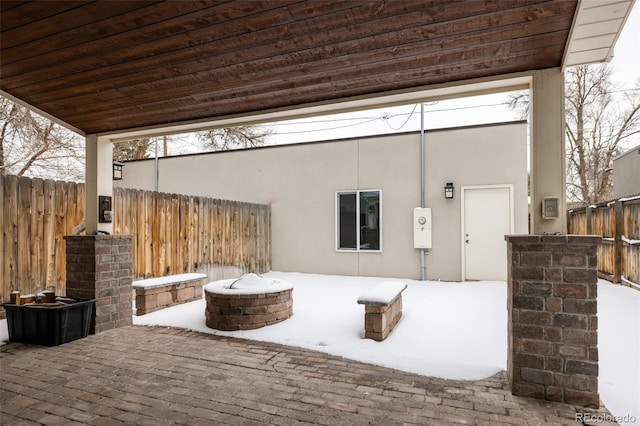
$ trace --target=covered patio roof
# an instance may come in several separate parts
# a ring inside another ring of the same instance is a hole
[[[184,129],[201,127],[235,117],[247,117],[270,112],[276,116],[301,107],[316,107],[315,112],[340,110],[340,102],[351,101],[354,110],[357,101],[501,78],[537,70],[607,60],[632,6],[633,0],[580,0],[359,1],[355,0],[185,1],[178,2],[134,1],[4,1],[0,5],[0,61],[1,67],[0,94],[22,103],[83,135],[123,134],[134,129],[168,129],[179,124]]]
[[[515,89],[531,89],[532,97],[530,128],[531,229],[534,234],[566,231],[565,215],[550,220],[541,218],[542,197],[556,197],[563,212],[565,183],[563,67],[607,60],[632,8],[633,0],[346,0],[138,1],[1,1],[0,6],[0,93],[86,136],[85,217],[87,229],[112,232],[111,224],[98,221],[98,197],[112,194],[112,141],[317,115]]]

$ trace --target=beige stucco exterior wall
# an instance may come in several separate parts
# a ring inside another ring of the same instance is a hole
[[[272,209],[272,266],[274,270],[314,273],[410,278],[420,278],[419,250],[413,248],[413,208],[420,205],[420,133],[409,133],[353,139],[164,158],[159,159],[159,191],[270,204]],[[460,213],[459,191],[453,200],[444,200],[443,189],[445,182],[454,182],[457,189],[462,185],[514,184],[516,233],[527,233],[527,178],[526,123],[518,122],[492,126],[482,126],[426,132],[426,206],[433,208],[433,248],[427,258],[427,279],[461,280]],[[379,188],[382,192],[382,252],[337,252],[335,246],[335,191]],[[151,190],[155,187],[155,160],[127,162],[120,186]]]
[[[613,171],[614,197],[617,198],[640,194],[640,145],[632,149],[617,157],[613,161]]]
[[[462,266],[461,239],[462,220],[460,187],[467,186],[514,184],[514,234],[528,234],[528,229],[526,124],[523,123],[505,126],[474,128],[462,128],[454,132],[442,131],[427,135],[426,166],[427,173],[426,186],[426,205],[433,210],[433,246],[427,257],[427,276],[433,279],[460,280]],[[446,182],[453,182],[455,187],[453,200],[444,200],[443,189]]]

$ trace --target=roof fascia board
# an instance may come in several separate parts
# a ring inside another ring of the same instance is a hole
[[[583,9],[584,4],[583,0],[579,0],[575,11],[570,30],[569,35],[566,42],[564,51],[561,63],[561,69],[564,71],[567,67],[567,63],[571,48],[572,48],[574,36],[581,12]]]
[[[628,4],[628,8],[620,25],[619,29],[615,33],[614,37],[607,49],[607,52],[603,59],[593,62],[580,61],[576,63],[568,63],[572,54],[571,50],[573,46],[575,34],[579,26],[582,25],[581,20],[581,16],[586,8],[591,4],[591,6],[598,6],[598,3],[591,2],[584,0],[579,0],[573,20],[569,35],[566,43],[561,65],[563,71],[568,67],[570,67],[595,63],[609,62],[613,56],[614,52],[614,48],[621,33],[632,11],[636,0],[631,0]],[[614,0],[610,3],[616,3]],[[618,2],[622,4],[626,2]]]

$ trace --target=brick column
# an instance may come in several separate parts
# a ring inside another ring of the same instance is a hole
[[[96,299],[96,307],[90,333],[94,334],[111,329],[132,324],[132,271],[131,248],[132,236],[90,235],[88,236],[64,236],[66,243],[66,295],[73,298],[90,299]]]
[[[527,236],[507,236],[508,250],[508,361],[507,372],[511,390],[514,395],[526,396],[584,406],[599,407],[598,378],[597,319],[597,246],[602,238],[597,236],[557,235]]]

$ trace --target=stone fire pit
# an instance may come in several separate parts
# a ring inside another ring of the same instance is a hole
[[[217,281],[206,285],[204,289],[206,304],[206,325],[210,328],[228,331],[254,329],[280,322],[291,317],[293,304],[292,297],[293,286],[286,281],[264,278],[254,274],[248,274],[238,279],[233,279]]]

